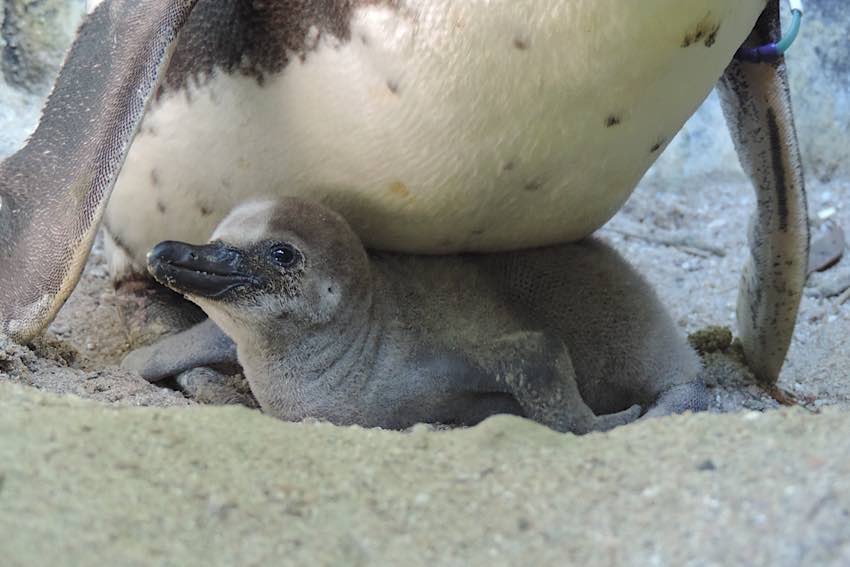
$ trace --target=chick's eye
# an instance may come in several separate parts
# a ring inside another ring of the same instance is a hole
[[[295,264],[298,259],[298,252],[290,245],[280,245],[273,248],[271,253],[274,260],[277,264],[283,267],[290,267]]]

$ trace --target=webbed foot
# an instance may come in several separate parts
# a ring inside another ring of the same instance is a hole
[[[258,408],[259,405],[251,392],[246,380],[240,375],[229,375],[207,367],[200,367],[181,373],[176,377],[176,381],[181,390],[189,397],[198,402],[207,404],[220,405],[242,405],[252,408]]]
[[[690,382],[673,386],[661,393],[653,405],[643,417],[657,417],[682,413],[687,411],[698,412],[708,410],[711,397],[707,388],[701,380],[695,380]]]

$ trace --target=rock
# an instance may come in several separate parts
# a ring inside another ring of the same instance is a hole
[[[822,273],[812,273],[807,284],[807,288],[814,291],[816,295],[825,298],[834,297],[839,295],[850,287],[850,266],[839,267]]]
[[[49,91],[83,14],[85,4],[84,0],[0,0],[1,9],[0,16],[0,59],[0,159],[13,152],[21,145],[34,128],[38,120],[43,99]]]
[[[810,243],[808,273],[829,269],[841,260],[846,247],[845,234],[842,227],[831,218],[822,222],[811,221],[811,239]]]
[[[1,63],[3,75],[7,83],[34,93],[46,94],[52,85],[56,73],[64,58],[65,53],[76,31],[77,24],[85,11],[85,0],[4,0],[2,25],[0,32],[4,44]]]

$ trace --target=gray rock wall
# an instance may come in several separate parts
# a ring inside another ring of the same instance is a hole
[[[3,40],[2,56],[0,60],[3,76],[7,84],[34,93],[46,94],[49,90],[57,69],[61,65],[66,49],[76,30],[77,24],[85,9],[85,0],[5,0],[3,7],[3,19],[0,30]]]
[[[13,152],[21,145],[37,123],[43,98],[47,95],[84,11],[85,0],[0,0],[0,106],[0,158]]]

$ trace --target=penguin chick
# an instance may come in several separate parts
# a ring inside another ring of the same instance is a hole
[[[239,363],[263,411],[285,420],[316,418],[339,424],[401,428],[422,422],[472,425],[495,413],[521,414],[557,430],[581,434],[627,423],[639,417],[643,405],[654,415],[707,408],[707,393],[699,378],[700,360],[679,334],[649,285],[612,249],[596,240],[499,254],[432,256],[368,252],[343,217],[317,203],[297,198],[242,204],[221,222],[208,244],[199,246],[170,241],[160,243],[148,255],[148,269],[158,281],[197,303],[236,344]],[[181,352],[192,352],[192,365],[202,365],[204,343],[222,349],[221,332],[207,324],[211,340],[198,339],[198,328],[170,337],[155,347],[159,357],[177,370]],[[210,351],[209,358],[219,360],[222,354]]]

